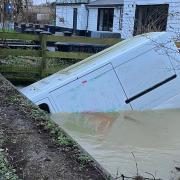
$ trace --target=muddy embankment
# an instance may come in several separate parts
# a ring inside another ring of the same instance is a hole
[[[20,95],[18,91],[6,80],[0,74],[0,176],[4,179],[15,179],[38,180],[38,179],[45,180],[68,179],[104,179],[102,173],[91,159],[79,149],[77,145],[73,140],[66,136],[64,132],[55,124],[49,119],[48,115],[43,112],[37,107],[32,104],[26,99]]]

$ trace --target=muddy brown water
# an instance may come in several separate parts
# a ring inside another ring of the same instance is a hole
[[[122,111],[111,113],[75,113],[71,114],[65,113],[56,114],[52,115],[52,119],[57,123],[71,136],[106,170],[115,177],[122,174],[132,177],[138,173],[143,176],[148,178],[152,178],[152,175],[157,178],[166,179],[178,179],[179,175],[177,170],[180,166],[180,109],[176,109],[172,110],[150,111],[136,112],[138,111]],[[137,169],[136,166],[136,161],[137,163]]]

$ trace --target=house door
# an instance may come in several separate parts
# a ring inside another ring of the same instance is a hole
[[[136,35],[148,32],[161,31],[166,31],[167,22],[169,5],[167,4],[163,4],[161,5],[137,5],[136,8],[135,18],[134,27],[134,35]]]
[[[73,11],[73,33],[76,33],[77,27],[77,8],[74,8]]]
[[[97,30],[100,31],[112,31],[113,27],[113,21],[114,13],[114,9],[112,8],[101,8],[99,9],[98,10],[98,19]]]

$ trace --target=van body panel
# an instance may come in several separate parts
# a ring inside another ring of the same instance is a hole
[[[67,85],[53,91],[50,94],[55,103],[58,108],[58,111],[63,112],[110,112],[118,110],[119,108],[124,109],[131,109],[130,106],[125,103],[126,97],[120,84],[111,64],[108,64],[104,66],[74,81]]]
[[[154,43],[149,40],[149,38],[155,41],[163,41],[163,39],[167,39],[168,35],[168,33],[164,32],[152,32],[154,33],[149,33],[145,36],[143,35],[134,37],[123,41],[115,45],[84,60],[69,67],[54,74],[35,83],[25,88],[23,88],[21,92],[26,95],[27,94],[29,99],[30,98],[34,101],[36,97],[40,95],[40,96],[44,93],[46,94],[47,92],[64,85],[71,81],[75,79],[79,76],[83,76],[83,75],[108,63],[112,63],[113,67],[119,66],[120,65],[124,63],[130,59],[134,59],[137,56],[141,54],[146,54],[146,51],[150,48],[154,47]]]
[[[167,101],[172,98],[172,97],[177,95],[180,91],[180,79],[178,75],[177,78],[174,79],[166,83],[155,89],[154,90],[147,93],[131,102],[131,104],[134,110],[143,110],[154,109],[159,106],[166,108],[168,106],[165,106],[166,102]]]
[[[180,105],[180,93],[175,96],[171,98],[167,101],[162,104],[159,105],[152,109],[179,109]]]
[[[151,49],[151,50],[142,55],[135,58],[115,68],[115,70],[120,80],[128,98],[129,99],[139,94],[140,93],[145,91],[158,84],[175,75],[176,73],[172,64],[168,58],[163,55],[158,54],[154,49]],[[142,109],[139,107],[148,108],[152,108],[154,103],[156,102],[152,99],[156,99],[156,95],[159,96],[160,91],[154,91],[156,92],[152,97],[152,92],[151,94],[150,92],[151,96],[145,96],[143,97],[143,101],[141,101],[140,105],[137,103],[133,103],[132,101],[132,105],[133,109]],[[163,102],[163,98],[159,98],[162,100],[157,103]],[[152,103],[146,103],[151,101],[149,98],[151,98]],[[167,95],[166,98],[168,98]],[[150,97],[148,98],[145,97]]]
[[[131,38],[115,45],[82,61],[37,82],[29,86],[22,89],[21,92],[33,102],[36,103],[43,99],[48,98],[54,107],[54,112],[86,112],[113,111],[125,109],[134,109],[138,110],[151,109],[162,106],[166,102],[180,93],[180,55],[172,39],[172,35],[165,32],[153,32]]]

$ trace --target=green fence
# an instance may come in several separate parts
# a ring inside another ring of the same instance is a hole
[[[42,78],[59,70],[65,67],[78,61],[86,58],[93,55],[89,53],[75,52],[61,52],[57,51],[55,52],[51,52],[47,50],[47,42],[72,42],[87,43],[98,44],[109,45],[113,45],[120,41],[119,39],[110,38],[108,39],[102,39],[83,37],[66,37],[62,36],[44,35],[35,35],[16,33],[12,33],[0,32],[0,39],[5,42],[8,40],[22,40],[26,42],[36,41],[40,42],[40,50],[35,50],[30,48],[26,49],[14,49],[6,47],[0,47],[0,73],[5,74],[9,79],[12,75],[15,80],[16,78],[21,79],[28,80],[30,77],[31,81],[34,77],[35,80]]]

